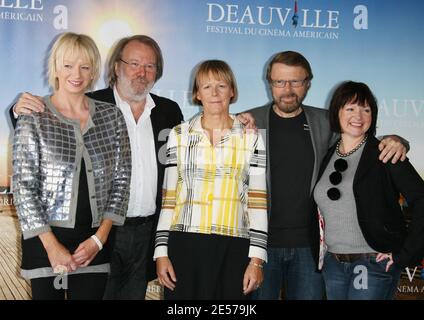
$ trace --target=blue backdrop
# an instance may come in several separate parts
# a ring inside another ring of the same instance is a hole
[[[0,4],[0,77],[1,85],[0,104],[4,110],[0,122],[0,186],[9,187],[11,170],[10,161],[10,140],[12,132],[6,111],[20,92],[27,91],[43,96],[49,92],[45,76],[45,61],[50,44],[56,35],[65,31],[87,33],[96,40],[105,62],[109,49],[115,40],[123,36],[137,33],[148,34],[157,40],[162,48],[165,60],[164,77],[155,85],[154,92],[178,101],[187,119],[200,109],[190,104],[190,79],[193,68],[201,59],[216,58],[226,60],[232,67],[237,77],[240,93],[239,101],[231,107],[236,112],[266,103],[270,98],[264,78],[265,64],[273,53],[285,50],[296,50],[304,54],[311,63],[315,75],[305,103],[319,107],[326,107],[331,90],[341,81],[349,79],[368,83],[377,96],[380,108],[377,134],[398,133],[411,142],[410,158],[422,176],[424,172],[424,143],[420,140],[424,122],[424,99],[423,95],[424,51],[422,17],[424,1],[372,0],[345,0],[341,1],[309,0],[297,0],[297,27],[293,24],[295,0],[276,1],[166,0],[67,0],[2,0]],[[98,84],[98,88],[105,86],[104,77]]]
[[[264,78],[265,65],[273,54],[280,51],[293,50],[303,53],[312,65],[314,76],[305,104],[326,108],[332,90],[340,82],[348,79],[367,83],[377,96],[379,103],[378,135],[396,133],[408,139],[411,145],[410,159],[424,178],[424,143],[421,139],[424,125],[424,93],[423,88],[424,58],[423,24],[424,0],[283,0],[279,1],[229,0],[59,0],[0,0],[0,104],[3,112],[0,118],[0,212],[12,209],[12,199],[9,193],[11,169],[11,138],[13,133],[8,116],[8,109],[20,93],[26,91],[42,96],[49,92],[45,74],[48,50],[55,36],[65,31],[71,31],[88,34],[96,40],[105,62],[109,48],[120,37],[135,34],[147,34],[156,39],[163,50],[165,65],[163,78],[155,85],[154,92],[177,101],[187,119],[200,110],[190,103],[190,83],[193,67],[202,60],[213,58],[226,60],[232,67],[236,75],[240,93],[238,102],[232,106],[233,113],[264,104],[271,99]],[[414,269],[407,274],[410,281],[418,276]],[[104,73],[96,88],[104,88]],[[408,285],[401,292],[420,289]]]

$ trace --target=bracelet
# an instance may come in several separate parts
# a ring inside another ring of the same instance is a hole
[[[91,237],[97,245],[99,249],[99,251],[103,249],[103,245],[102,243],[99,239],[94,233]]]
[[[263,269],[263,265],[261,264],[260,264],[253,262],[249,262],[249,264],[259,268]]]

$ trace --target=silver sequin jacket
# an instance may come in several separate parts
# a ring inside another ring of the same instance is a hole
[[[15,206],[19,217],[24,240],[51,230],[50,226],[73,228],[75,224],[81,159],[85,161],[90,203],[92,214],[92,227],[98,227],[104,217],[110,219],[117,225],[122,225],[125,219],[129,196],[131,169],[131,155],[129,139],[126,124],[122,113],[115,105],[95,100],[89,98],[89,108],[90,116],[86,128],[82,131],[78,122],[64,117],[51,103],[50,97],[43,97],[47,107],[44,112],[19,117],[15,130],[13,145],[13,174],[12,183]]]

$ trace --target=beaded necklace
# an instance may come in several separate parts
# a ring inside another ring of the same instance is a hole
[[[336,154],[340,157],[347,157],[349,156],[355,152],[365,143],[367,139],[367,135],[365,135],[365,137],[363,139],[356,147],[349,151],[350,152],[344,153],[340,152],[340,145],[342,140],[340,139],[337,144],[336,149]]]

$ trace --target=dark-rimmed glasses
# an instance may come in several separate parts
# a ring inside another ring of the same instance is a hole
[[[284,88],[287,84],[291,85],[289,86],[295,88],[302,87],[308,80],[308,78],[306,78],[302,80],[280,80],[282,79],[276,80],[271,80],[270,83],[273,87],[280,88]]]
[[[145,72],[147,72],[152,73],[156,71],[157,67],[157,65],[152,63],[145,64],[141,64],[137,62],[133,61],[127,62],[129,61],[126,61],[121,58],[119,60],[124,63],[128,65],[131,69],[135,71],[141,69],[139,68],[143,68]]]

